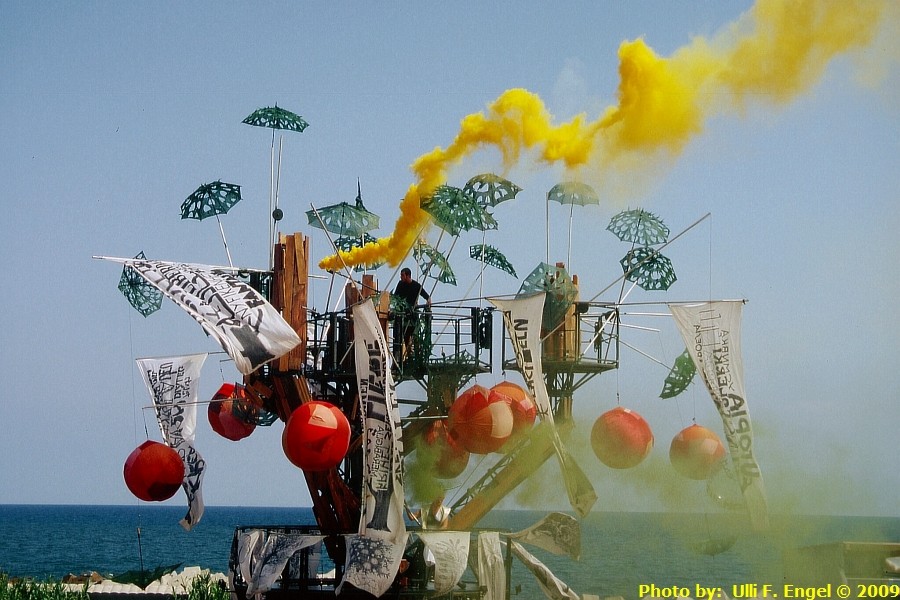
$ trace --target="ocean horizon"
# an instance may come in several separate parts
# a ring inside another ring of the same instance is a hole
[[[579,594],[637,597],[638,586],[650,584],[662,587],[703,585],[727,588],[750,582],[782,585],[784,552],[806,546],[846,541],[900,543],[900,518],[808,515],[771,515],[771,527],[765,532],[750,532],[745,515],[734,513],[685,513],[595,512],[582,519],[582,559],[576,562],[532,547],[528,549]],[[234,528],[248,525],[315,525],[311,507],[253,507],[207,506],[202,521],[189,533],[178,524],[187,508],[173,505],[0,504],[0,571],[11,576],[58,580],[66,575],[97,572],[106,577],[127,571],[175,565],[196,566],[216,572],[226,573]],[[516,532],[533,524],[550,511],[498,510],[489,513],[477,526]],[[533,577],[519,561],[513,561],[512,588],[521,590],[520,598],[544,597]]]

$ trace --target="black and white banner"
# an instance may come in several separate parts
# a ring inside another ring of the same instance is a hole
[[[688,305],[668,305],[691,356],[722,418],[733,467],[745,500],[753,527],[758,531],[768,527],[767,503],[760,469],[753,455],[753,437],[750,417],[745,395],[741,349],[741,335],[742,301],[717,301]]]
[[[505,563],[498,531],[479,533],[477,540],[477,558],[476,571],[478,582],[485,588],[484,600],[507,600],[507,583]]]
[[[201,487],[205,462],[193,445],[195,435],[199,380],[201,369],[207,357],[207,353],[161,358],[143,358],[136,361],[152,398],[162,436],[166,444],[177,451],[184,463],[185,473],[182,485],[187,497],[189,506],[187,515],[179,522],[188,531],[201,520],[204,510]]]
[[[364,302],[353,307],[355,359],[363,427],[363,448],[365,460],[363,467],[363,488],[359,535],[398,543],[407,536],[404,515],[404,493],[402,477],[402,429],[393,379],[390,370],[390,361],[385,338],[372,302]]]
[[[265,541],[260,544],[258,540],[242,558],[249,563],[245,566],[241,564],[241,573],[249,572],[250,578],[246,580],[247,586],[246,593],[248,597],[264,593],[272,589],[275,583],[281,576],[288,562],[296,552],[320,542],[324,539],[324,535],[308,535],[289,533],[271,532],[265,537]]]
[[[514,350],[518,364],[526,384],[535,400],[537,413],[541,419],[550,422],[555,450],[560,463],[570,503],[581,518],[589,513],[597,497],[592,485],[582,470],[563,444],[556,429],[548,392],[544,381],[541,356],[542,350],[540,335],[545,293],[538,293],[526,297],[513,299],[503,299],[489,298],[490,302],[503,312],[504,322]]]
[[[470,543],[470,531],[423,531],[418,534],[428,550],[433,554],[435,563],[434,584],[435,596],[440,596],[450,592],[457,584],[466,570]]]
[[[527,529],[507,535],[511,539],[533,545],[558,555],[568,555],[574,560],[580,560],[581,552],[581,530],[579,521],[566,513],[554,512],[549,514]]]
[[[381,597],[392,584],[399,570],[406,544],[407,535],[404,531],[401,539],[396,542],[360,535],[349,535],[345,536],[347,550],[345,573],[340,585],[336,588],[336,595],[340,595],[344,584],[348,583],[377,597]]]
[[[531,571],[547,598],[551,600],[581,600],[580,595],[573,590],[566,584],[552,573],[549,568],[538,559],[524,549],[521,545],[514,541],[510,540],[512,553]]]
[[[105,258],[129,266],[183,309],[200,324],[203,329],[218,342],[234,361],[239,372],[246,375],[266,363],[287,353],[300,343],[300,338],[277,310],[249,285],[228,272],[208,266],[152,260]]]

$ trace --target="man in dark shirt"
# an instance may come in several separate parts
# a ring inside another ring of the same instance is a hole
[[[394,294],[403,299],[407,305],[405,313],[400,315],[395,315],[395,353],[400,361],[405,361],[411,352],[413,334],[415,330],[417,318],[415,308],[419,297],[426,299],[426,307],[431,308],[431,298],[420,283],[412,279],[410,268],[403,268],[400,273],[400,280],[397,285]],[[402,339],[402,348],[398,347]]]

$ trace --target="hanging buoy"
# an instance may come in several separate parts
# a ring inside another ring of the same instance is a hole
[[[209,404],[207,413],[209,422],[213,430],[221,436],[232,441],[238,441],[249,436],[256,429],[256,422],[259,412],[259,408],[250,402],[242,385],[225,383],[218,390]]]
[[[178,452],[166,445],[152,440],[147,440],[133,451],[125,461],[123,472],[125,483],[131,493],[141,500],[148,501],[163,501],[172,497],[181,486],[184,478],[184,463]]]
[[[474,385],[459,396],[449,409],[449,424],[451,432],[467,451],[477,454],[487,454],[498,451],[508,440],[513,430],[513,414],[506,397],[479,385]]]
[[[694,424],[680,431],[671,442],[669,455],[671,464],[683,476],[696,480],[705,480],[720,467],[725,455],[725,448],[717,435],[707,428]]]
[[[283,431],[282,440],[283,451],[292,464],[306,471],[324,471],[336,466],[340,463],[348,450],[350,437],[350,425],[344,414],[335,406],[327,402],[319,401],[310,401],[301,405],[291,413]]]
[[[600,415],[594,423],[591,433],[591,444],[596,457],[608,467],[616,469],[627,469],[640,464],[650,452],[654,443],[654,437],[648,424],[638,413],[622,407],[617,407]]]
[[[536,405],[530,394],[523,387],[508,381],[503,381],[498,383],[491,388],[491,393],[498,393],[506,397],[513,416],[513,427],[510,440],[516,440],[533,427],[536,417]]]
[[[468,464],[470,453],[450,435],[447,419],[440,419],[431,423],[422,436],[420,449],[423,453],[425,465],[433,468],[433,472],[439,479],[452,479],[457,477],[464,471]]]

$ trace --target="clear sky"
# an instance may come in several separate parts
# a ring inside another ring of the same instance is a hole
[[[236,265],[266,265],[270,131],[240,124],[254,109],[277,103],[310,121],[305,133],[285,133],[280,192],[284,229],[313,236],[313,264],[327,254],[325,236],[306,225],[305,209],[355,198],[358,178],[366,206],[383,217],[379,236],[391,233],[401,200],[417,179],[410,167],[417,157],[453,142],[464,116],[484,110],[507,89],[523,88],[539,96],[554,125],[577,116],[592,123],[620,102],[619,44],[640,39],[660,57],[678,60],[703,37],[713,56],[748,25],[731,28],[754,4],[748,1],[708,2],[353,3],[349,2],[220,3],[24,2],[0,0],[0,172],[2,176],[0,255],[5,284],[0,306],[0,423],[0,503],[137,503],[123,483],[122,466],[130,451],[147,438],[160,439],[134,358],[220,350],[189,317],[168,301],[146,320],[133,310],[116,288],[121,269],[92,255],[133,256],[223,265],[227,261],[215,221],[179,220],[180,203],[200,184],[220,178],[243,186],[243,200],[221,219]],[[570,229],[568,207],[550,206],[551,261],[566,260],[568,238],[583,297],[590,297],[622,274],[617,262],[628,248],[605,229],[610,217],[628,206],[650,209],[677,233],[709,212],[706,220],[666,249],[680,278],[666,294],[635,291],[629,301],[745,298],[743,345],[748,401],[756,433],[756,450],[773,510],[899,516],[900,376],[898,361],[900,122],[898,75],[898,12],[892,2],[868,41],[850,51],[776,76],[791,89],[685,87],[701,109],[682,136],[653,152],[604,136],[599,153],[579,174],[602,190],[602,204],[577,209]],[[667,368],[624,348],[621,370],[594,380],[576,393],[577,426],[570,443],[598,491],[596,510],[692,509],[706,502],[702,484],[678,480],[668,466],[668,442],[693,420],[721,432],[721,422],[705,390],[697,384],[676,400],[658,399]],[[208,463],[203,492],[207,505],[310,506],[304,479],[282,454],[279,423],[235,444],[212,433],[201,408],[196,446]],[[515,201],[496,208],[499,230],[488,234],[523,276],[546,257],[546,191],[567,176],[561,165],[536,160],[531,149],[504,172],[524,189]],[[643,414],[655,432],[656,446],[647,463],[629,472],[610,472],[593,457],[585,440],[595,418],[618,402]],[[668,365],[683,350],[669,318],[632,315],[629,322],[661,331],[625,330],[628,343]],[[505,505],[563,508],[556,464],[548,464]],[[464,250],[475,238],[461,240],[452,257],[460,285],[437,287],[436,300],[477,296],[476,271]],[[447,172],[447,183],[460,186],[475,173],[505,170],[496,150],[474,151]],[[203,371],[202,398],[239,375],[222,354],[211,354]],[[514,294],[520,282],[496,270],[485,281],[485,293]],[[800,46],[766,59],[772,72],[797,58]],[[314,282],[312,304],[324,311],[329,281]],[[638,120],[649,138],[663,133],[658,122]],[[683,96],[661,94],[662,106],[674,106]],[[489,385],[505,377],[500,371],[478,380]],[[394,272],[384,267],[375,272],[385,285]],[[600,300],[616,300],[616,286]]]

